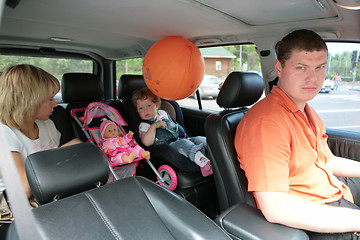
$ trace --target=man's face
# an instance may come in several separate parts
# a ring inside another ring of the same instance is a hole
[[[289,58],[283,66],[277,59],[275,62],[275,69],[279,79],[278,85],[294,102],[302,110],[307,102],[315,97],[321,89],[326,74],[327,56],[327,52],[323,50],[321,51],[315,51],[309,52],[301,50],[294,50]]]

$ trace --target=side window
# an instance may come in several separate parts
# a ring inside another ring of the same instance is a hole
[[[144,58],[134,58],[132,59],[120,60],[116,62],[116,79],[119,80],[122,74],[142,74],[142,66]]]
[[[118,90],[119,80],[122,74],[142,74],[142,66],[144,58],[132,58],[134,59],[129,59],[116,61],[116,97],[118,94]]]
[[[200,49],[205,61],[205,75],[198,89],[200,94],[202,106],[203,110],[221,110],[221,108],[217,105],[216,100],[220,87],[228,75],[233,71],[250,71],[255,72],[261,75],[261,69],[260,60],[255,48],[255,44],[246,44],[242,45],[236,45],[201,48]],[[186,99],[178,101],[180,105],[191,107],[198,108],[198,101],[195,93]]]
[[[328,57],[328,62],[326,78],[319,94],[312,100],[309,103],[317,112],[324,122],[326,128],[331,129],[336,129],[353,132],[360,132],[360,109],[359,105],[360,99],[360,44],[356,43],[340,43],[330,42],[327,43],[329,52]]]
[[[34,57],[5,55],[0,55],[0,72],[2,72],[7,68],[14,65],[23,64],[30,64],[41,68],[55,76],[61,83],[62,74],[69,72],[78,72],[93,73],[93,61],[89,60],[57,58]],[[55,97],[55,100],[59,103],[63,103],[61,94],[61,90]]]
[[[255,45],[251,44],[247,44],[243,45],[236,45],[216,47],[200,48],[200,49],[205,61],[205,74],[201,84],[198,89],[201,97],[202,108],[209,110],[222,110],[216,103],[216,98],[219,92],[220,87],[227,76],[233,71],[250,71],[255,72],[261,75],[261,67],[259,57],[255,49]],[[133,58],[135,59],[120,60],[116,62],[116,74],[117,84],[122,74],[142,74],[142,68],[143,58]],[[198,101],[196,98],[196,92],[189,97],[185,99],[177,101],[180,105],[190,107],[199,108]]]

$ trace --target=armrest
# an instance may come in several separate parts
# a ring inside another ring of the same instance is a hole
[[[275,240],[304,240],[309,239],[305,231],[298,229],[292,228],[282,225],[270,223],[265,219],[260,210],[243,203],[238,203],[232,207],[222,213],[215,221],[222,228],[234,239]]]

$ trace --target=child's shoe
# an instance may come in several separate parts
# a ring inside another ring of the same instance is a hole
[[[210,161],[209,161],[202,167],[201,168],[201,172],[204,177],[206,177],[212,174],[213,174],[213,173]]]

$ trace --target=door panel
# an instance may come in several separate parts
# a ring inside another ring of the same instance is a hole
[[[332,151],[334,155],[360,161],[360,133],[343,131],[331,129],[327,129],[328,141],[329,146]]]

